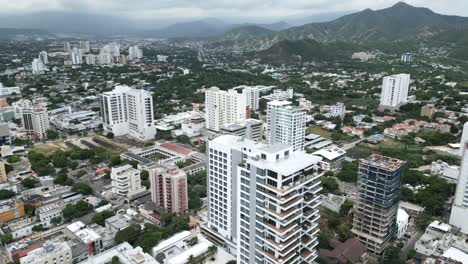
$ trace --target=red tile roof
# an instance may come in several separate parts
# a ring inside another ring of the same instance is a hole
[[[160,146],[165,148],[179,153],[185,155],[189,155],[193,151],[189,149],[178,145],[174,143],[169,142],[165,142],[165,143],[160,144]]]

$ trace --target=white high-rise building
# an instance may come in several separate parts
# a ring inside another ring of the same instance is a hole
[[[255,111],[259,109],[260,90],[255,86],[246,86],[242,91],[242,95],[243,93],[246,97],[246,102],[250,109]]]
[[[13,110],[14,108],[15,119],[21,119],[22,117],[22,109],[28,109],[32,107],[32,102],[28,99],[20,99],[20,100],[13,102],[12,104]]]
[[[291,106],[291,102],[287,101],[272,101],[267,103],[267,122],[266,139],[269,144],[284,143],[293,146],[294,151],[300,150],[304,149],[306,122],[306,112],[299,108]]]
[[[41,51],[39,54],[39,59],[44,65],[48,64],[48,55],[46,51]]]
[[[116,43],[115,42],[110,44],[109,43],[110,51],[111,55],[114,57],[120,57],[120,46]]]
[[[82,49],[85,53],[89,53],[90,51],[90,42],[88,41],[80,41],[79,43],[80,49]]]
[[[237,263],[299,263],[303,262],[310,263],[316,258],[315,248],[318,244],[317,239],[319,213],[320,169],[319,163],[322,158],[299,151],[293,151],[293,147],[282,143],[271,145],[267,145],[231,135],[222,135],[208,142],[208,224],[202,228],[209,234],[223,240],[230,249],[237,251]]]
[[[462,155],[461,162],[459,178],[458,179],[454,202],[452,208],[450,219],[450,224],[459,228],[460,228],[462,233],[468,234],[468,182],[468,121],[464,126],[461,143],[460,144],[460,154]]]
[[[64,45],[64,51],[69,53],[70,51],[71,53],[71,46],[70,42],[65,42]]]
[[[104,128],[107,132],[111,132],[116,136],[128,134],[141,140],[148,140],[153,139],[156,133],[156,129],[154,123],[153,103],[152,92],[144,90],[134,89],[127,86],[116,86],[113,91],[103,93],[99,95],[102,116],[103,120]]]
[[[167,62],[168,56],[164,55],[157,55],[157,61],[160,62]]]
[[[77,48],[73,48],[73,49],[70,54],[70,58],[72,62],[72,64],[76,65],[84,63],[83,62],[83,50]]]
[[[34,59],[31,65],[32,69],[32,74],[36,75],[43,74],[45,70],[45,67],[42,61],[38,59]]]
[[[399,74],[397,75],[387,76],[383,78],[382,90],[379,109],[382,111],[386,109],[391,110],[396,110],[401,106],[407,103],[408,99],[408,95],[410,82],[410,74]]]
[[[224,91],[219,89],[218,87],[212,87],[206,91],[205,95],[206,99],[205,102],[206,110],[206,128],[215,131],[219,132],[221,127],[226,124],[245,121],[246,117],[246,99],[245,95],[237,93],[237,91],[235,90]]]
[[[109,53],[111,52],[101,51],[102,52],[98,55],[97,60],[99,65],[105,65],[112,64],[112,55]]]
[[[27,134],[31,135],[35,139],[41,140],[47,138],[47,130],[50,128],[49,123],[49,118],[48,113],[46,108],[40,107],[32,107],[30,108],[25,108],[21,109],[21,119],[23,128]]]
[[[412,53],[406,53],[402,54],[401,58],[401,62],[405,62],[403,63],[409,62],[413,62],[413,57]]]
[[[140,59],[143,58],[143,51],[137,46],[132,46],[130,47],[129,48],[129,54],[128,58],[131,62],[132,61],[136,59]]]
[[[95,65],[96,63],[96,58],[97,56],[93,54],[88,54],[85,56],[85,60],[86,64],[91,65]]]
[[[135,169],[130,165],[125,165],[118,167],[113,167],[111,171],[112,188],[112,192],[118,195],[123,197],[130,198],[143,192],[146,191],[146,187],[141,185],[141,180],[140,176],[141,170]]]

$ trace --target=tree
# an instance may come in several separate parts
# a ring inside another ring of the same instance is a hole
[[[427,214],[423,213],[424,214],[420,214],[415,217],[415,221],[416,225],[417,226],[419,230],[425,230],[427,227],[432,221],[433,220],[431,216]]]
[[[28,189],[36,187],[36,186],[39,182],[35,179],[31,177],[27,177],[29,178],[24,179],[21,183],[23,187]]]
[[[322,178],[321,183],[323,188],[322,193],[332,193],[338,190],[338,184],[334,178],[332,177],[324,177],[326,178]]]
[[[111,264],[121,264],[121,263],[120,259],[116,256],[113,256],[111,260]]]
[[[219,248],[215,245],[212,245],[208,247],[208,254],[211,256],[215,255],[217,253],[218,249]]]
[[[67,204],[63,210],[62,209],[62,214],[65,219],[68,220],[81,217],[89,213],[93,210],[93,206],[82,200],[75,204],[76,205],[71,204]]]
[[[353,207],[353,202],[350,200],[346,199],[344,203],[341,205],[340,210],[340,214],[344,216],[348,215],[351,210]]]
[[[114,138],[114,133],[110,132],[108,132],[105,136],[107,137],[105,138],[112,139]]]
[[[7,159],[7,162],[10,163],[15,163],[20,161],[20,157],[19,157],[15,155],[11,155],[13,156],[9,156]]]
[[[51,129],[47,130],[46,131],[46,135],[47,139],[52,140],[57,139],[59,137],[59,133],[57,131],[53,130],[49,130]]]
[[[115,215],[115,213],[111,211],[106,210],[106,211],[96,213],[94,216],[92,221],[95,223],[100,225],[103,226],[105,225],[105,221],[106,219],[111,217]]]
[[[412,259],[416,257],[417,253],[414,249],[410,249],[407,254],[407,259]]]
[[[133,245],[135,243],[142,233],[142,231],[139,225],[137,224],[133,224],[128,227],[122,230],[120,230],[116,233],[115,240],[117,244],[119,244],[126,241],[127,242]]]
[[[51,219],[51,223],[57,225],[59,225],[62,221],[62,217],[60,216],[56,217],[55,217]]]
[[[190,143],[190,138],[188,136],[184,135],[179,135],[181,136],[177,136],[176,139],[179,142],[183,144],[190,144],[191,142]]]
[[[357,182],[358,176],[358,163],[354,161],[355,162],[348,162],[344,161],[342,164],[342,168],[340,172],[338,172],[336,176],[337,176],[338,179],[345,182]]]
[[[92,187],[85,183],[81,182],[76,182],[78,183],[74,183],[73,186],[72,190],[76,192],[78,192],[84,195],[89,195],[93,194],[93,190]]]
[[[110,166],[114,167],[115,166],[121,165],[122,163],[122,161],[119,155],[114,155],[111,157]]]
[[[380,263],[385,264],[404,264],[405,262],[400,258],[399,254],[400,250],[396,247],[395,246],[391,246],[387,248],[382,257]]]
[[[165,258],[166,258],[164,253],[158,253],[155,258],[159,263],[164,263]]]
[[[4,235],[0,236],[0,239],[1,243],[6,244],[8,244],[12,242],[13,240],[12,234],[10,233],[5,233]]]
[[[52,164],[53,164],[55,168],[65,168],[67,165],[67,160],[68,160],[66,155],[65,152],[61,151],[57,151],[51,156],[52,160]]]
[[[10,190],[2,189],[0,191],[0,200],[5,200],[10,198],[16,195],[16,193]]]
[[[414,195],[412,190],[408,188],[403,186],[401,189],[401,200],[411,202],[414,200]]]
[[[192,255],[190,255],[187,261],[188,264],[196,264],[196,258]]]
[[[36,232],[40,232],[45,230],[42,224],[40,224],[32,227],[32,231]]]

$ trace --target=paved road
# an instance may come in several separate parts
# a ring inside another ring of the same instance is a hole
[[[364,139],[360,139],[353,142],[344,144],[343,143],[342,149],[346,151],[354,147],[358,144],[364,141]]]
[[[418,230],[417,230],[415,234],[413,234],[406,245],[401,249],[400,254],[401,257],[406,260],[407,254],[410,249],[414,249],[415,244],[418,239],[424,234],[424,231]]]

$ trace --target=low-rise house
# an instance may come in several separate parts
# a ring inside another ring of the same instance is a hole
[[[320,164],[323,170],[328,171],[336,171],[340,169],[341,169],[341,165],[346,155],[346,151],[338,147],[332,147],[334,146],[330,147],[329,147],[321,149],[313,153],[315,155],[322,157]]]
[[[330,245],[333,249],[332,250],[324,249],[318,249],[318,257],[328,260],[332,263],[346,264],[350,263],[355,264],[364,264],[368,262],[368,254],[365,246],[357,239],[349,239],[345,242],[333,241],[335,240],[330,241]]]

